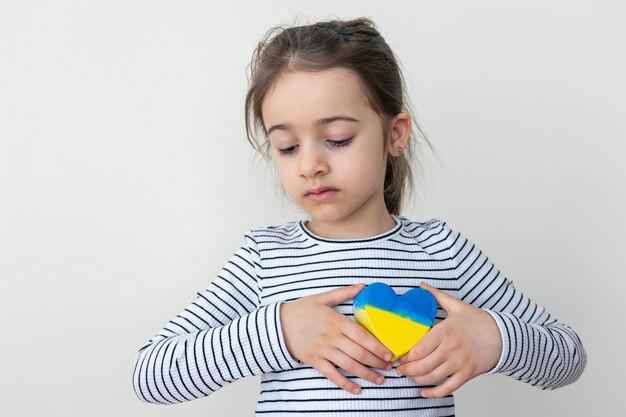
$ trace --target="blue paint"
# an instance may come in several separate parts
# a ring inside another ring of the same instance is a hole
[[[433,295],[429,292],[421,288],[413,288],[399,297],[391,287],[384,283],[376,282],[365,287],[357,296],[354,300],[354,307],[355,311],[369,306],[381,309],[430,327],[433,325],[437,309],[437,303]]]

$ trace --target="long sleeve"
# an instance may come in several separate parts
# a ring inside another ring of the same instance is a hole
[[[504,276],[480,249],[460,234],[447,228],[444,223],[444,232],[450,248],[450,255],[454,262],[458,279],[458,294],[460,299],[483,309],[493,317],[499,329],[503,344],[502,354],[496,366],[486,374],[502,373],[542,389],[553,389],[575,382],[582,373],[586,365],[586,354],[580,339],[573,329],[554,318],[542,307],[514,288],[512,281]]]
[[[174,318],[138,351],[135,360],[133,375],[133,384],[136,395],[143,401],[162,404],[178,403],[209,395],[221,387],[242,377],[293,368],[297,362],[289,355],[285,345],[280,324],[280,301],[262,306],[258,275],[258,251],[253,237],[246,233],[246,244],[239,249],[205,290],[197,294],[197,298]]]

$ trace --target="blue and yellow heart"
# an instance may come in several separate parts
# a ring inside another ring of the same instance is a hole
[[[394,354],[392,361],[396,361],[410,350],[428,331],[433,325],[437,309],[437,302],[431,293],[421,288],[413,288],[399,297],[389,285],[380,282],[376,282],[365,287],[354,299],[354,314],[356,322],[364,327]]]

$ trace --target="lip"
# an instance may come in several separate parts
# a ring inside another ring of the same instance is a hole
[[[328,190],[320,192],[321,193],[311,193],[306,195],[306,198],[316,202],[323,202],[331,199],[335,196],[334,195],[338,193],[338,190],[332,189],[328,189]]]
[[[337,194],[339,190],[331,187],[319,187],[317,188],[308,190],[308,191],[305,195],[306,198],[315,202],[323,202],[331,199]]]
[[[313,194],[319,194],[323,193],[327,191],[338,191],[337,189],[330,187],[317,187],[319,188],[310,189],[306,192],[305,196],[307,196]]]

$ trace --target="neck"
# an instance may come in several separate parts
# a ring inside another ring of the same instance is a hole
[[[382,234],[392,229],[397,223],[385,208],[383,211],[366,216],[355,216],[333,221],[322,221],[313,219],[306,223],[306,227],[313,233],[321,237],[332,239],[353,239],[366,238]]]

